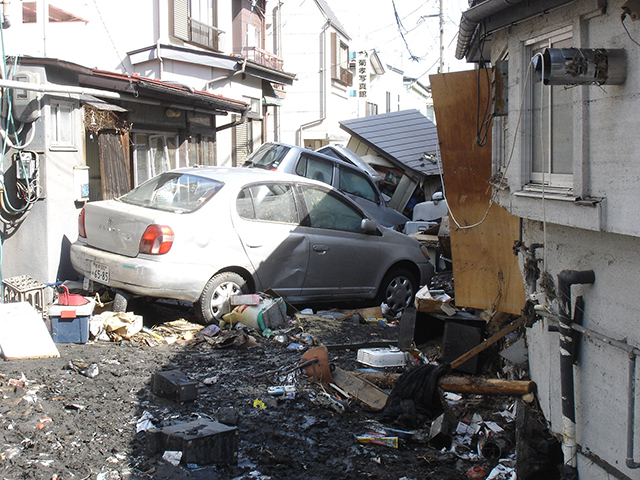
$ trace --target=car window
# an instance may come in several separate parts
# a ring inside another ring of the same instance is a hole
[[[338,188],[343,191],[374,202],[377,202],[377,194],[371,182],[370,182],[365,174],[353,169],[340,167],[340,171],[339,184]]]
[[[363,217],[359,211],[342,199],[327,192],[320,189],[309,186],[302,186],[303,197],[307,207],[308,216],[305,220],[306,224],[312,227],[357,232],[362,232],[361,224]]]
[[[244,219],[283,223],[298,224],[298,216],[293,195],[293,191],[290,185],[274,184],[262,184],[244,188],[239,194],[236,201],[236,207],[238,215]]]
[[[317,180],[331,185],[333,181],[333,162],[313,156],[304,154],[302,154],[296,168],[296,174],[308,178]]]
[[[186,174],[168,172],[157,176],[140,185],[118,199],[125,203],[161,210],[179,213],[186,213],[195,210],[218,192],[223,186],[222,182],[208,178]]]
[[[261,168],[269,170],[275,170],[290,149],[290,147],[273,144],[264,144],[245,161],[244,166],[248,166]]]

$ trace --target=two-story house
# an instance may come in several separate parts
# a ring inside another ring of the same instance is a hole
[[[270,38],[278,47],[279,56],[287,59],[287,65],[295,66],[296,82],[286,90],[286,99],[281,106],[281,141],[314,149],[318,148],[332,141],[345,141],[345,135],[340,130],[338,122],[352,116],[348,93],[353,84],[353,75],[349,64],[351,39],[325,0],[302,0],[293,8],[287,8],[278,13],[270,30]]]
[[[526,331],[530,375],[538,386],[537,399],[551,429],[562,441],[564,457],[563,478],[601,479],[610,478],[640,478],[637,356],[640,352],[637,305],[640,264],[640,225],[638,135],[628,134],[639,119],[640,65],[640,22],[637,2],[618,0],[545,0],[536,2],[489,0],[474,2],[462,16],[455,55],[477,65],[477,76],[465,85],[478,86],[479,98],[458,108],[458,130],[491,124],[488,137],[471,145],[455,145],[448,150],[467,159],[463,166],[473,175],[478,173],[477,155],[485,148],[493,166],[486,179],[492,184],[491,200],[520,220],[515,233],[529,308],[529,326]],[[455,74],[434,78],[440,86],[459,86]],[[449,92],[447,97],[454,106],[456,94]],[[434,93],[436,116],[440,104]]]
[[[46,283],[72,276],[65,249],[76,236],[76,217],[84,201],[116,196],[163,170],[194,164],[231,166],[241,163],[255,145],[278,136],[278,111],[283,103],[274,89],[281,91],[293,83],[296,75],[283,71],[283,61],[265,49],[265,32],[269,16],[265,1],[222,0],[155,0],[148,2],[78,2],[42,0],[5,4],[3,32],[5,106],[16,114],[2,119],[4,154],[2,166],[6,196],[2,213],[6,226],[2,236],[2,277],[28,274]],[[17,160],[21,151],[29,169],[25,175]],[[74,184],[89,186],[81,195],[72,192]],[[16,80],[30,85],[24,89],[9,88]],[[18,129],[18,138],[5,135],[13,128]]]

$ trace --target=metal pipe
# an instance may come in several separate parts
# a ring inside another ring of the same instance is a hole
[[[564,270],[558,274],[558,295],[560,303],[559,329],[560,333],[560,359],[563,429],[563,453],[564,459],[563,478],[578,478],[576,457],[578,450],[576,437],[575,405],[573,367],[573,336],[571,312],[571,286],[575,284],[592,284],[596,280],[593,270],[584,271]]]
[[[634,443],[635,431],[634,427],[635,419],[635,387],[636,363],[637,355],[634,353],[630,353],[629,372],[628,401],[627,439],[627,451],[626,466],[630,469],[636,469],[640,468],[640,463],[633,460],[634,454]]]
[[[591,339],[620,349],[626,352],[629,356],[630,361],[629,365],[628,386],[628,407],[627,430],[627,455],[626,464],[629,469],[636,469],[640,468],[640,462],[633,461],[634,451],[634,440],[635,432],[634,428],[635,422],[635,382],[636,360],[640,353],[640,348],[628,344],[591,330],[581,325],[572,322],[571,328]]]
[[[44,93],[52,93],[75,94],[81,95],[83,94],[106,98],[117,99],[121,98],[120,93],[96,89],[90,88],[75,87],[71,86],[51,84],[38,84],[9,80],[0,80],[0,88],[10,88],[20,90],[38,91]]]
[[[463,59],[467,52],[473,35],[479,22],[483,19],[491,15],[508,8],[522,1],[523,0],[487,0],[479,4],[462,13],[459,29],[458,40],[455,56],[458,59]]]

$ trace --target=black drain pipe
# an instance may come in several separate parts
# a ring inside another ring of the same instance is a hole
[[[596,276],[592,270],[585,271],[563,270],[558,276],[558,294],[560,305],[559,331],[560,335],[560,362],[563,426],[563,446],[564,464],[562,470],[562,478],[566,480],[578,479],[577,464],[576,457],[578,449],[576,438],[575,407],[573,367],[573,335],[571,311],[571,286],[575,284],[593,284]]]

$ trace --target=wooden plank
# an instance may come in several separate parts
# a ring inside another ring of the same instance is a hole
[[[60,357],[58,350],[54,343],[42,317],[28,302],[19,302],[15,303],[0,303],[0,345],[3,357],[7,360],[41,358]]]
[[[332,372],[333,382],[348,393],[364,403],[371,408],[377,410],[381,410],[385,406],[388,395],[372,383],[358,377],[335,366],[335,370]]]
[[[111,199],[122,195],[130,191],[132,187],[129,163],[129,138],[127,133],[120,134],[104,131],[99,134],[98,141],[100,160],[100,166],[102,183],[103,199]]]
[[[520,220],[496,204],[491,202],[492,189],[488,183],[492,173],[491,160],[491,131],[488,132],[487,142],[483,147],[476,143],[478,106],[482,116],[488,93],[486,71],[469,71],[434,75],[430,76],[441,151],[446,194],[451,214],[451,244],[456,305],[519,314],[525,303],[524,285],[517,261],[512,249],[514,241],[520,238]]]

